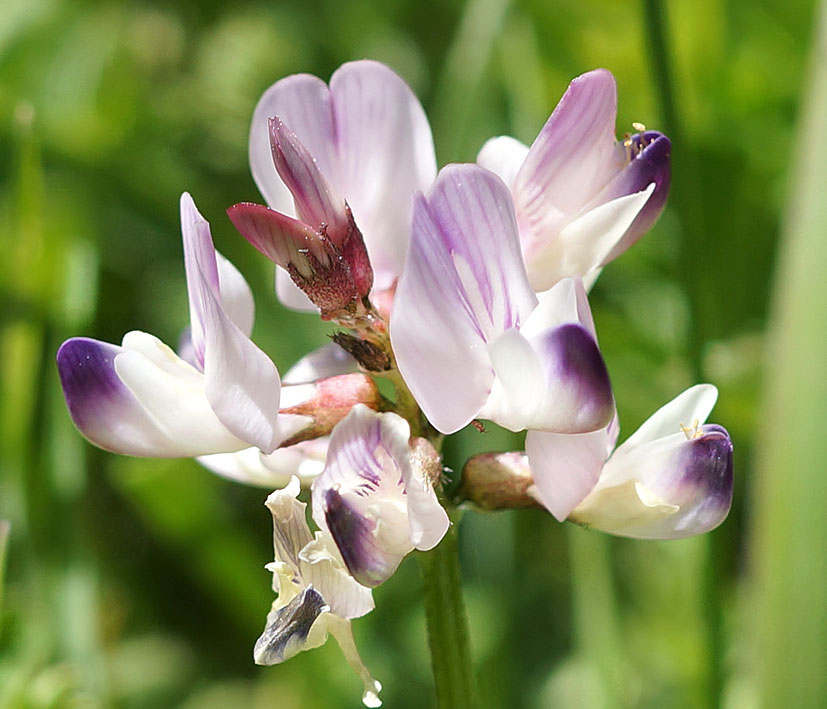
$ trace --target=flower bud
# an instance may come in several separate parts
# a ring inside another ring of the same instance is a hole
[[[281,414],[305,416],[312,421],[283,442],[282,446],[288,446],[304,441],[328,435],[336,424],[345,417],[356,404],[363,404],[371,409],[378,410],[381,400],[381,395],[374,381],[369,377],[360,373],[352,373],[322,379],[312,383],[284,387]]]

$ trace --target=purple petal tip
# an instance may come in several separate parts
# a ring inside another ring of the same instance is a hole
[[[570,433],[584,433],[596,430],[607,425],[614,414],[614,401],[609,374],[598,346],[591,334],[581,324],[567,323],[553,330],[546,346],[554,353],[546,360],[555,363],[553,376],[562,380],[568,390],[572,391],[579,404],[575,419],[571,423]]]
[[[719,525],[726,517],[731,505],[733,493],[733,446],[727,430],[717,424],[707,424],[701,428],[702,433],[691,441],[686,453],[687,458],[684,470],[683,484],[697,488],[699,501],[690,516],[692,523],[693,533],[710,530]]]
[[[671,154],[671,140],[665,135],[655,130],[632,135],[626,144],[626,148],[630,162],[624,170],[614,190],[617,196],[640,192],[654,182],[655,188],[645,205],[627,231],[603,262],[602,266],[622,253],[639,240],[655,223],[664,209],[668,195],[671,178],[670,158]]]
[[[357,582],[368,587],[378,586],[391,575],[395,567],[388,569],[373,542],[375,523],[371,523],[366,517],[358,513],[334,488],[325,491],[325,521],[348,569]]]
[[[114,369],[114,358],[121,351],[120,347],[88,338],[72,338],[63,343],[57,352],[57,367],[66,402],[72,419],[77,427],[83,432],[96,420],[107,403],[131,395],[118,377]]]
[[[257,641],[254,650],[254,658],[257,665],[272,665],[285,661],[301,650],[306,641],[313,623],[326,608],[325,601],[319,592],[310,586],[268,618],[268,623],[264,631]]]

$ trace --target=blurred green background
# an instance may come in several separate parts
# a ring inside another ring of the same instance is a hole
[[[271,519],[262,505],[266,492],[222,481],[188,460],[147,461],[106,454],[85,443],[69,422],[57,380],[53,357],[62,339],[81,334],[117,342],[130,329],[147,330],[173,345],[188,317],[177,209],[179,193],[189,190],[212,226],[216,245],[246,275],[257,296],[256,340],[283,370],[327,336],[321,322],[281,309],[272,292],[272,268],[235,233],[222,211],[234,202],[260,200],[246,165],[248,121],[261,91],[281,76],[304,70],[326,78],[341,62],[366,56],[387,62],[411,83],[430,116],[440,163],[472,160],[486,138],[506,132],[530,143],[572,77],[600,65],[613,70],[619,84],[618,134],[639,120],[674,137],[674,180],[669,206],[653,233],[603,272],[591,300],[626,436],[655,409],[695,381],[712,381],[722,392],[713,417],[733,434],[737,481],[734,507],[725,525],[706,537],[663,544],[614,539],[559,523],[543,512],[465,514],[461,524],[464,583],[483,707],[827,707],[827,435],[827,34],[817,4],[803,0],[558,1],[512,0],[236,2],[77,0],[3,0],[0,7],[0,506],[0,559],[0,707],[359,707],[360,686],[333,643],[274,668],[255,668],[250,654],[270,604]],[[418,566],[410,559],[376,592],[377,610],[355,624],[356,639],[389,708],[433,705]],[[459,469],[468,452],[516,445],[500,434],[470,432],[448,445],[449,464]]]

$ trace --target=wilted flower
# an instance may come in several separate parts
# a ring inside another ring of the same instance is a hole
[[[449,525],[448,516],[436,497],[433,487],[441,472],[439,457],[427,441],[421,438],[410,443],[410,425],[394,413],[376,413],[358,404],[337,426],[331,435],[325,471],[313,482],[313,517],[319,527],[330,533],[346,566],[356,580],[367,586],[377,586],[391,576],[403,558],[414,549],[429,550],[441,540]]]
[[[295,499],[300,489],[299,479],[293,478],[286,488],[272,493],[265,502],[273,517],[275,561],[266,566],[273,574],[273,588],[278,595],[267,617],[265,629],[257,641],[254,650],[255,663],[262,665],[273,665],[289,659],[299,652],[321,646],[330,633],[336,638],[348,662],[364,683],[363,702],[368,708],[381,706],[378,694],[382,687],[370,674],[360,658],[354,642],[350,620],[366,614],[374,608],[371,591],[355,581],[342,566],[326,538],[320,533],[312,536],[305,515],[306,504]]]
[[[704,384],[690,388],[657,411],[620,446],[614,449],[618,433],[616,418],[607,428],[591,433],[568,436],[533,431],[526,439],[526,448],[539,500],[561,521],[567,518],[613,534],[641,538],[679,538],[707,532],[720,524],[728,514],[733,490],[732,444],[727,430],[715,424],[704,424],[717,399],[717,390],[712,385]]]
[[[510,137],[493,138],[484,145],[476,161],[501,176],[513,193],[522,246],[530,281],[536,291],[546,290],[563,277],[578,275],[589,281],[595,279],[599,268],[623,252],[645,233],[660,215],[666,200],[670,178],[669,158],[672,144],[662,133],[642,130],[618,143],[615,138],[617,103],[615,79],[606,69],[598,69],[574,79],[530,148]]]
[[[475,165],[452,165],[443,169],[427,197],[420,194],[415,197],[412,238],[406,268],[398,286],[391,319],[391,339],[400,372],[429,421],[443,433],[453,433],[477,417],[488,418],[511,430],[535,429],[574,432],[592,431],[607,424],[613,412],[613,398],[606,368],[596,342],[592,318],[581,282],[567,278],[538,299],[529,283],[521,255],[514,211],[508,189],[496,175]]]

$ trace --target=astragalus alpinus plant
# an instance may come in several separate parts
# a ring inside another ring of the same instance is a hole
[[[492,510],[540,503],[560,521],[569,520],[613,534],[649,539],[679,538],[707,532],[726,518],[732,495],[732,444],[724,427],[705,423],[718,395],[711,384],[694,385],[657,411],[621,445],[614,398],[586,294],[604,266],[638,240],[662,212],[669,187],[670,140],[646,129],[616,141],[616,82],[606,69],[576,77],[530,148],[509,137],[493,138],[483,146],[475,164],[451,164],[438,172],[430,128],[420,102],[393,70],[373,61],[342,65],[327,84],[310,74],[285,77],[267,90],[254,111],[250,140],[250,167],[267,205],[240,203],[227,210],[239,233],[277,266],[277,296],[286,306],[314,313],[337,326],[334,342],[306,356],[282,377],[269,357],[251,341],[254,301],[244,278],[214,248],[209,226],[185,192],[180,205],[190,322],[177,352],[146,332],[128,332],[119,346],[85,338],[70,338],[58,351],[58,367],[70,415],[83,435],[103,449],[130,455],[197,458],[206,468],[236,481],[275,489],[266,501],[274,526],[273,588],[277,595],[253,653],[257,664],[277,664],[334,636],[364,684],[363,703],[378,707],[380,687],[358,656],[349,622],[373,609],[372,588],[388,580],[408,553],[421,550],[427,593],[442,594],[427,609],[437,691],[443,706],[469,705],[473,692],[460,589],[455,588],[456,544],[438,544],[452,529],[453,510],[468,503]],[[483,419],[525,434],[525,451],[491,452],[467,460],[459,486],[448,496],[442,486],[442,438]],[[298,495],[308,487],[314,532]],[[392,382],[393,398],[381,395],[376,378]]]

